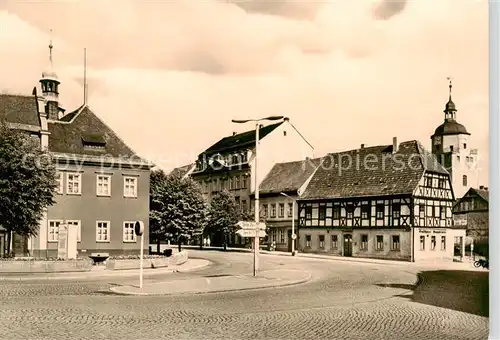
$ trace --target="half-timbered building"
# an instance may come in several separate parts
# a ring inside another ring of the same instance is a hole
[[[434,155],[426,151],[418,141],[409,141],[398,144],[395,137],[392,145],[368,147],[363,146],[359,149],[326,155],[312,177],[304,192],[299,199],[299,249],[303,252],[323,252],[341,256],[363,257],[412,261],[427,259],[444,259],[452,261],[454,257],[454,244],[458,241],[462,254],[465,230],[453,228],[452,206],[454,197],[449,174],[437,161]]]

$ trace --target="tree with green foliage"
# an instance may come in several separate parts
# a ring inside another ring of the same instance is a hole
[[[248,212],[242,211],[236,202],[234,197],[229,191],[224,190],[217,193],[211,200],[208,215],[208,222],[206,228],[207,233],[212,235],[221,234],[223,238],[224,251],[227,249],[227,240],[230,235],[234,234],[238,228],[236,224],[240,221],[249,221],[253,220],[253,216]]]
[[[6,122],[0,122],[0,225],[7,230],[7,252],[10,253],[10,243],[12,233],[25,237],[37,236],[39,229],[39,224],[47,208],[55,203],[54,197],[57,186],[55,167],[48,152],[41,149],[39,139],[32,138],[27,134],[21,131],[11,129]]]
[[[150,209],[150,227],[152,234],[154,234],[159,244],[159,239],[165,239],[171,237],[177,241],[179,251],[181,251],[181,244],[201,234],[205,225],[207,208],[202,193],[200,186],[190,178],[181,179],[183,178],[173,175],[167,175],[161,170],[151,172]]]

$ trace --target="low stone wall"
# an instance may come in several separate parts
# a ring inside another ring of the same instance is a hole
[[[61,261],[27,260],[8,260],[0,261],[0,273],[41,273],[64,272],[87,272],[91,270],[94,263],[90,260],[73,260]]]
[[[143,268],[164,268],[170,266],[180,265],[184,263],[188,260],[188,252],[184,250],[180,252],[172,254],[172,256],[163,258],[145,259],[143,261]],[[139,269],[140,267],[140,259],[108,259],[106,262],[106,270],[116,270]]]

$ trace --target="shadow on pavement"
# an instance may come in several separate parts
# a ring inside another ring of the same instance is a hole
[[[409,298],[414,302],[445,308],[477,315],[485,317],[489,317],[489,291],[488,280],[489,276],[487,271],[468,271],[446,270],[441,270],[437,271],[424,271],[419,273],[419,281],[416,285],[404,284],[377,284],[381,287],[397,288],[410,290],[414,291],[412,295],[401,295],[401,297]]]

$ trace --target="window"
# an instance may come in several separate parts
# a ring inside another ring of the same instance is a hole
[[[398,235],[393,235],[392,238],[391,246],[391,250],[398,251],[400,250],[400,236]]]
[[[367,250],[368,248],[368,235],[361,235],[361,240],[360,249],[363,250]]]
[[[399,219],[400,217],[401,208],[400,203],[393,203],[392,207],[393,219]]]
[[[60,220],[51,220],[49,221],[48,222],[48,242],[57,242],[58,240],[59,225],[64,222]]]
[[[454,148],[453,146],[450,146],[450,152],[453,152]]]
[[[464,150],[465,149],[467,148],[467,144],[465,142],[463,145]]]
[[[123,242],[136,242],[135,226],[135,222],[124,222],[123,227]]]
[[[320,207],[319,205],[318,215],[318,219],[321,220],[325,220],[326,218],[326,206],[322,205]]]
[[[332,235],[332,249],[338,249],[338,235]]]
[[[280,239],[280,243],[283,244],[285,243],[285,233],[283,229],[280,229],[279,231]]]
[[[320,249],[324,249],[325,245],[324,242],[325,244],[325,236],[323,235],[319,235],[319,247]]]
[[[233,178],[231,177],[227,180],[229,180],[229,190],[233,190],[234,187],[233,182]]]
[[[235,189],[240,189],[240,176],[236,176],[235,179]]]
[[[67,194],[81,194],[81,174],[72,173],[68,173],[67,176]]]
[[[305,247],[311,247],[311,235],[306,235],[306,243]]]
[[[234,198],[237,206],[239,208],[241,208],[240,198],[239,196],[235,196]]]
[[[247,189],[248,183],[247,184],[248,180],[248,176],[244,175],[242,177],[242,187],[243,189]]]
[[[431,177],[427,177],[426,180],[426,186],[428,187],[432,187],[432,179]]]
[[[363,205],[361,208],[362,219],[369,219],[371,214],[370,215],[371,209],[372,208],[368,205]]]
[[[445,187],[445,179],[441,178],[438,181],[438,187],[442,189],[446,188]]]
[[[265,217],[268,217],[268,204],[264,204],[263,207],[263,212]]]
[[[440,218],[442,219],[446,219],[446,207],[442,206],[440,208]]]
[[[421,203],[419,206],[419,216],[421,217],[425,217],[425,205]]]
[[[288,217],[291,217],[292,219],[293,215],[293,203],[288,203]]]
[[[96,242],[109,242],[110,240],[109,230],[110,228],[110,222],[106,221],[98,221],[96,224]]]
[[[241,208],[243,211],[247,211],[247,204],[246,200],[242,200],[241,203]]]
[[[377,235],[376,238],[376,250],[379,251],[383,250],[384,248],[384,244],[383,235]]]
[[[336,205],[334,205],[333,208],[333,218],[335,219],[339,219],[340,217],[340,206]]]
[[[133,198],[137,197],[137,178],[135,177],[124,177],[124,197],[129,197]],[[215,190],[215,185],[214,188]]]
[[[110,196],[111,194],[111,176],[107,175],[97,175],[97,186],[96,191],[98,196]]]
[[[306,219],[312,219],[312,208],[311,206],[307,206],[306,205],[305,210]]]
[[[463,175],[463,186],[467,186],[467,175]]]
[[[379,203],[376,206],[376,218],[379,219],[383,219],[384,217],[384,205]]]
[[[420,249],[421,251],[425,250],[425,236],[420,236]]]
[[[436,236],[431,236],[431,250],[435,250],[436,246]]]
[[[56,178],[57,184],[56,193],[61,194],[63,194],[64,190],[63,181],[63,173],[59,172],[56,172]]]
[[[76,226],[77,234],[77,242],[81,242],[81,222],[78,220],[67,220],[65,224],[72,225]]]
[[[284,217],[285,213],[285,207],[284,203],[280,203],[279,206],[279,217],[282,218]]]
[[[352,219],[353,217],[354,207],[352,203],[348,203],[346,206],[347,217],[348,219]]]
[[[275,218],[276,216],[276,204],[271,204],[271,209],[270,216],[271,218]]]
[[[446,250],[446,236],[441,236],[441,250],[444,250],[442,251]]]

